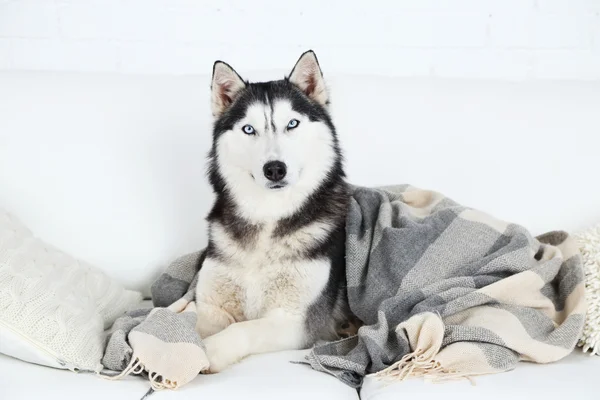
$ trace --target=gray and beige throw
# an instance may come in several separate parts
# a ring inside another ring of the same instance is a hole
[[[582,331],[586,309],[582,261],[575,242],[565,232],[551,232],[535,239],[525,228],[498,220],[482,212],[460,205],[438,193],[405,186],[383,189],[356,188],[347,220],[347,277],[350,308],[365,324],[355,337],[315,347],[307,358],[313,368],[331,373],[351,386],[358,387],[366,374],[398,379],[421,375],[433,379],[475,376],[509,370],[520,360],[544,363],[560,360],[573,350]]]
[[[565,232],[552,232],[535,238],[523,227],[496,219],[482,212],[460,205],[438,193],[401,185],[377,189],[355,187],[347,220],[347,289],[350,308],[364,323],[356,336],[314,347],[305,360],[315,369],[332,374],[350,386],[359,387],[366,374],[395,379],[417,376],[440,380],[500,372],[512,369],[521,360],[546,364],[563,358],[573,350],[583,330],[586,309],[583,266],[577,244]],[[154,307],[131,312],[117,320],[109,337],[103,361],[105,367],[125,375],[131,373],[147,373],[154,389],[180,387],[209,366],[201,341],[195,331],[194,281],[201,252],[182,257],[172,264],[152,287]]]
[[[209,364],[200,338],[195,329],[197,318],[195,303],[196,275],[199,266],[202,261],[202,251],[183,256],[174,261],[152,286],[151,291],[154,307],[141,308],[127,313],[115,321],[107,339],[107,344],[102,362],[105,368],[112,371],[120,371],[119,375],[113,375],[108,372],[101,373],[113,380],[131,374],[147,374],[153,390],[168,389],[175,389],[191,381],[201,372],[208,368]]]

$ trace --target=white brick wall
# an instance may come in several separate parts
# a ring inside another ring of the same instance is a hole
[[[540,79],[600,79],[600,0],[372,0],[366,1],[332,0],[0,0],[0,69],[113,72],[155,74],[187,74],[208,73],[214,59],[224,59],[245,70],[260,69],[288,69],[303,49],[314,48],[326,67],[326,72],[368,73],[407,76],[427,76],[461,78]]]

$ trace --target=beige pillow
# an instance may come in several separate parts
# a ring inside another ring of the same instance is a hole
[[[600,355],[600,224],[575,235],[574,236],[579,246],[585,271],[585,279],[586,299],[588,306],[584,328],[578,344],[586,352],[588,351],[594,354]]]
[[[77,260],[36,237],[15,217],[0,208],[0,352],[29,362],[60,368],[75,370],[98,371],[102,369],[101,360],[104,348],[104,330],[109,327],[118,316],[141,301],[142,297],[140,293],[126,290],[101,271],[82,261]]]

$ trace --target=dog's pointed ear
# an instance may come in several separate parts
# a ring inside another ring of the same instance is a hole
[[[320,68],[316,55],[311,49],[301,55],[289,76],[289,81],[297,86],[311,99],[323,105],[327,105],[329,101],[329,97],[321,69]]]
[[[221,61],[216,61],[213,67],[213,72],[211,86],[211,95],[212,99],[211,103],[213,116],[217,117],[227,110],[236,98],[240,91],[246,87],[246,84],[233,68],[226,63]]]

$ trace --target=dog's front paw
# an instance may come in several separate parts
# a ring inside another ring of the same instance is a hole
[[[243,346],[243,338],[236,338],[235,331],[228,328],[205,339],[204,343],[206,350],[206,354],[209,361],[209,373],[217,373],[238,362],[246,356]]]

